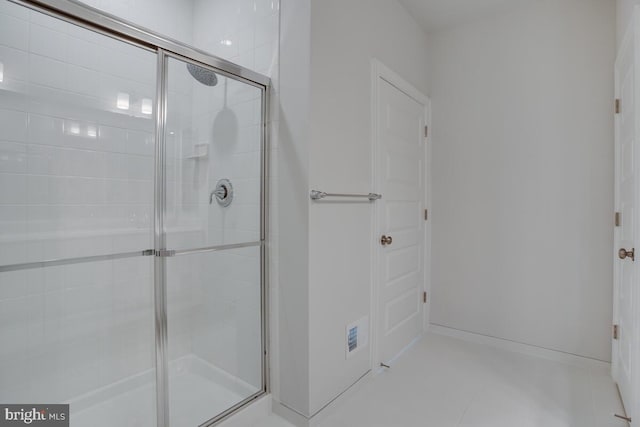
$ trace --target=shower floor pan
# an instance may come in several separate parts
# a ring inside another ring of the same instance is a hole
[[[188,355],[170,363],[169,372],[170,396],[170,421],[172,427],[196,427],[259,391],[260,390],[193,355]],[[70,401],[71,415],[70,422],[73,427],[156,427],[155,386],[154,371],[150,370],[79,397]]]

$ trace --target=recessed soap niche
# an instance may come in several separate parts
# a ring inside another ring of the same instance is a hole
[[[195,144],[193,147],[193,150],[191,154],[184,157],[187,159],[195,159],[193,160],[202,159],[207,159],[209,154],[209,144],[207,143],[203,143],[199,144]]]

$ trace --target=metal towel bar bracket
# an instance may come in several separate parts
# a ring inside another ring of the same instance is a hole
[[[370,201],[375,201],[381,199],[382,195],[374,193],[362,194],[348,194],[328,193],[315,190],[312,190],[310,194],[311,200],[320,200],[324,199],[328,197],[354,198],[366,198]]]

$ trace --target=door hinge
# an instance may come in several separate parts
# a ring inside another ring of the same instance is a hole
[[[423,302],[424,303],[426,304],[428,300],[428,296],[426,291],[424,291],[423,294],[422,298]]]
[[[424,212],[424,220],[427,221],[428,221],[429,218],[428,209],[425,209]]]
[[[424,137],[427,138],[428,138],[429,134],[429,130],[428,126],[425,126],[424,131]]]
[[[620,114],[621,110],[621,103],[620,99],[616,99],[615,102],[615,114]]]
[[[619,325],[615,324],[617,325],[613,325],[612,331],[613,339],[618,340],[619,338]]]
[[[616,227],[620,227],[621,225],[621,213],[619,212],[615,212],[615,225]]]

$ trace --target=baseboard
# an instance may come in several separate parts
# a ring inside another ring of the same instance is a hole
[[[386,361],[389,365],[393,365],[394,363],[400,359],[408,352],[419,342],[424,338],[424,332],[414,339],[404,348],[390,360]]]
[[[310,422],[309,418],[308,418],[273,398],[272,405],[272,412],[297,427],[310,427],[309,421]]]
[[[512,341],[465,331],[438,325],[431,324],[428,328],[429,332],[440,335],[447,336],[463,340],[480,344],[488,345],[510,351],[550,360],[581,367],[586,369],[610,372],[611,364],[607,362],[577,355]]]
[[[363,386],[367,384],[373,377],[374,373],[372,371],[368,371],[353,384],[342,393],[310,417],[307,417],[290,408],[284,404],[274,399],[272,403],[273,412],[283,418],[297,427],[316,427],[325,419],[338,411],[351,397],[359,392]]]

